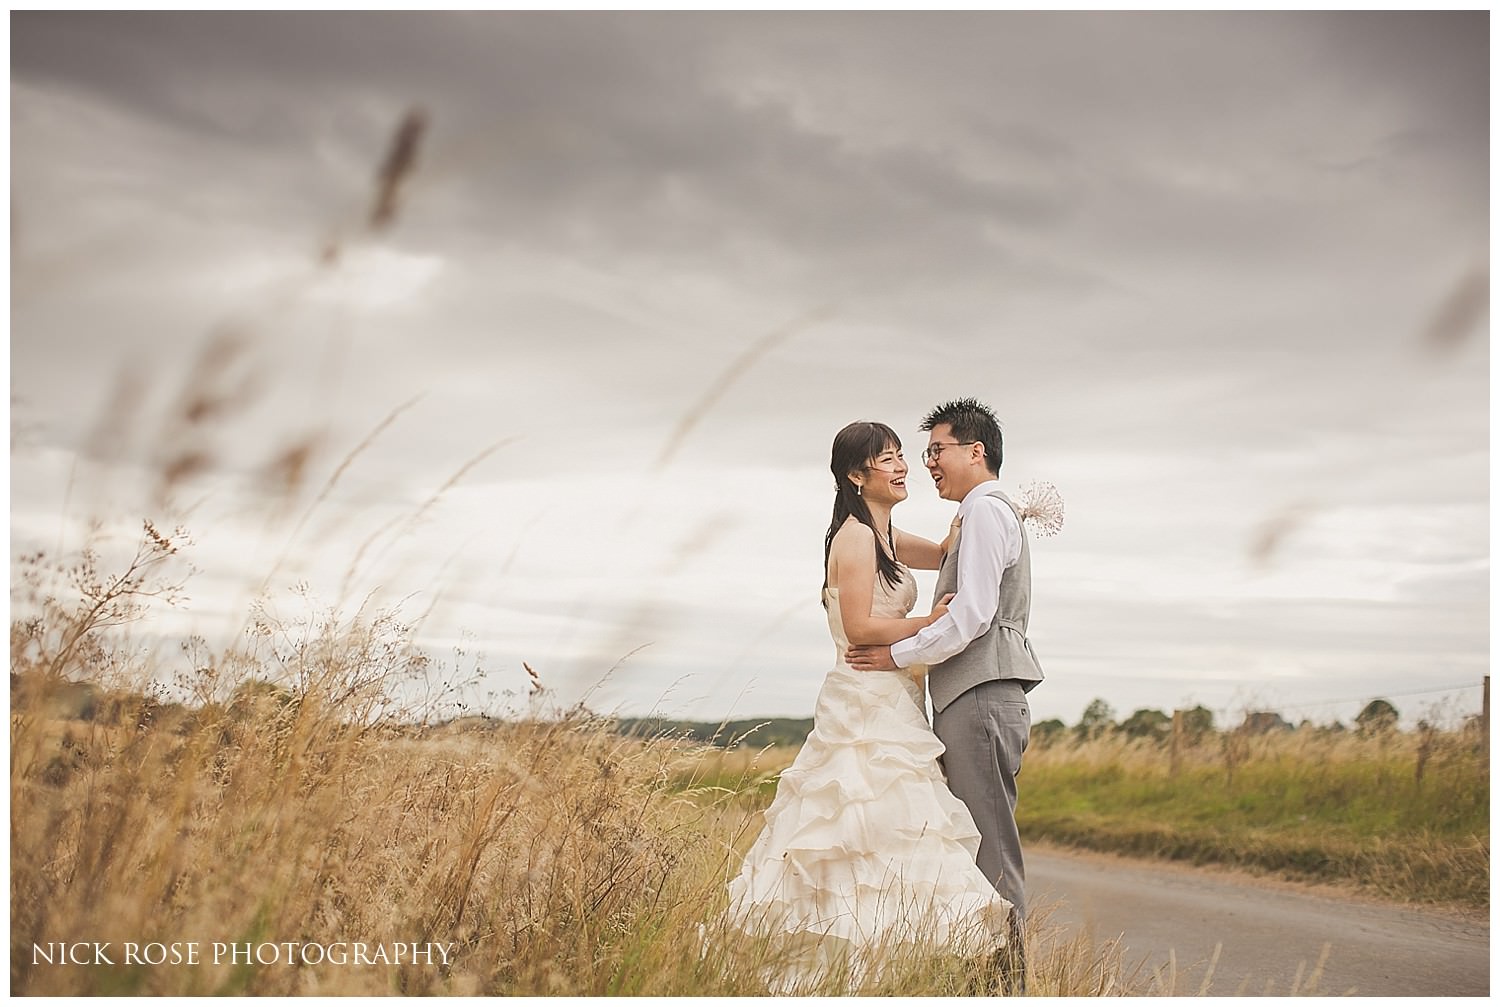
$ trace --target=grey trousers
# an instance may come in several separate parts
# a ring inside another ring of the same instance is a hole
[[[1002,896],[1013,904],[1013,923],[1018,927],[1025,920],[1025,874],[1020,841],[1014,815],[1017,797],[1016,779],[1029,738],[1031,714],[1022,683],[1014,679],[981,683],[962,694],[934,716],[933,729],[947,750],[940,759],[951,790],[968,808],[982,834],[977,864]]]

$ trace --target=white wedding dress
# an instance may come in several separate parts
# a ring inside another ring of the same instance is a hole
[[[838,657],[817,698],[813,729],[792,765],[782,773],[762,829],[731,885],[727,921],[732,934],[771,938],[776,959],[762,971],[773,993],[797,992],[841,970],[851,984],[879,976],[882,964],[904,948],[923,946],[974,956],[1003,944],[1010,903],[997,894],[975,863],[981,837],[967,807],[948,790],[937,759],[945,750],[926,720],[924,692],[907,672],[859,672],[844,662],[845,638],[836,589],[826,589],[827,617]],[[916,602],[917,589],[910,571],[903,566],[901,583],[893,590],[877,575],[871,616],[904,618]]]

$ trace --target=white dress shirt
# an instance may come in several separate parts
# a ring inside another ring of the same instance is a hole
[[[988,629],[995,614],[1002,572],[1020,558],[1022,533],[1016,513],[1001,499],[987,495],[1001,487],[998,480],[988,480],[973,488],[960,503],[956,519],[962,522],[962,539],[957,560],[957,590],[946,614],[931,625],[891,646],[891,656],[898,667],[905,668],[915,664],[934,665],[955,656]]]

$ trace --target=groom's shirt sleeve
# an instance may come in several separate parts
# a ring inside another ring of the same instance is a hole
[[[982,496],[963,518],[958,560],[957,591],[947,614],[917,634],[891,645],[891,657],[900,669],[916,664],[933,665],[956,655],[987,630],[995,614],[1000,582],[1004,570],[1019,558],[1021,530],[1014,511],[1000,499]]]

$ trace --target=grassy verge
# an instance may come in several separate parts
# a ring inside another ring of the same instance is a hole
[[[1253,737],[1221,735],[1179,755],[1177,770],[1164,746],[1114,737],[1033,749],[1025,756],[1018,819],[1023,837],[1102,851],[1260,869],[1291,878],[1352,884],[1393,899],[1484,907],[1489,901],[1489,774],[1486,754],[1475,736],[1462,733],[1389,733],[1368,737],[1298,731]]]
[[[1346,884],[1394,900],[1487,907],[1489,902],[1489,777],[1487,757],[1479,740],[1465,732],[1391,733],[1369,736],[1305,731],[1258,736],[1214,735],[1180,752],[1175,774],[1167,747],[1117,736],[1034,747],[1026,754],[1020,785],[1019,823],[1024,839],[1112,853],[1261,870],[1291,879]],[[671,784],[684,793],[717,794],[745,809],[763,808],[774,794],[776,774],[793,760],[797,748],[741,746],[730,750],[688,749],[674,767]]]

